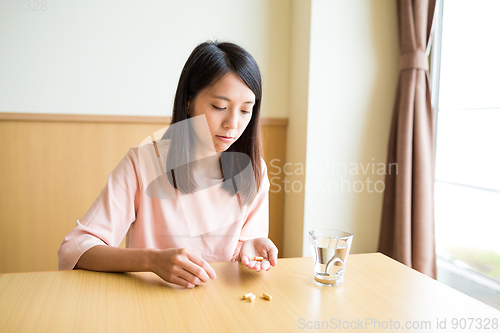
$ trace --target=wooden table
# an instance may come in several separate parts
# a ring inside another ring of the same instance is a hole
[[[312,258],[279,259],[277,267],[267,272],[253,272],[237,262],[212,263],[218,278],[193,289],[173,288],[151,273],[102,273],[87,271],[65,271],[4,274],[0,276],[0,332],[250,332],[279,332],[328,331],[361,332],[392,331],[399,326],[399,331],[452,332],[499,332],[500,328],[493,329],[495,320],[500,326],[500,312],[411,269],[381,254],[359,254],[349,256],[344,285],[340,287],[319,286],[312,277]],[[470,326],[469,318],[475,318],[471,330],[453,329],[453,323]],[[258,296],[253,303],[243,300],[241,296],[249,291]],[[489,321],[490,330],[479,330],[473,327],[480,324],[476,318],[480,318],[482,328]],[[264,300],[261,296],[265,291],[273,296],[272,301]],[[403,329],[408,324],[411,329]]]

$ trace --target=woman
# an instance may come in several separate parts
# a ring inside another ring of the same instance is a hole
[[[262,95],[262,87],[259,69],[253,57],[240,47],[231,43],[205,42],[196,47],[188,59],[181,74],[175,98],[171,125],[158,141],[155,137],[139,147],[133,147],[112,172],[104,189],[84,217],[77,222],[77,227],[66,236],[58,252],[60,269],[80,269],[123,272],[152,271],[168,282],[190,288],[217,277],[208,262],[238,260],[250,269],[267,270],[277,263],[277,248],[268,238],[268,197],[269,185],[266,166],[260,155],[261,147],[259,128],[259,117]],[[118,247],[127,234],[127,249]],[[265,257],[261,263],[253,260],[254,256]]]

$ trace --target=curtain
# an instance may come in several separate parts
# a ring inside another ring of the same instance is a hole
[[[397,0],[400,49],[400,72],[391,126],[388,150],[386,184],[384,195],[381,227],[379,241],[379,251],[431,277],[436,278],[436,266],[434,224],[434,151],[433,114],[432,110],[427,56],[426,51],[429,41],[436,0]]]

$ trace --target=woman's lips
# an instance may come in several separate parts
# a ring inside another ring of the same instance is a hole
[[[233,137],[228,137],[216,135],[216,137],[225,142],[229,142],[233,141]]]

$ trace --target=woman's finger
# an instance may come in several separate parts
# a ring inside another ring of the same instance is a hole
[[[277,253],[273,254],[272,253],[269,257],[269,262],[272,267],[275,267],[277,264]]]
[[[194,285],[201,285],[206,281],[203,281],[198,277],[192,273],[181,266],[174,266],[173,271],[172,269],[172,274]],[[208,280],[208,276],[207,275],[206,280]]]
[[[271,246],[267,249],[268,258],[270,265],[274,267],[277,265],[278,251],[277,247],[270,241],[271,242]]]
[[[216,274],[212,267],[208,263],[208,262],[199,256],[195,254],[190,251],[186,251],[186,255],[189,260],[186,264],[185,270],[186,269],[194,275],[200,278],[204,282],[208,281],[208,278],[214,279],[216,278]]]
[[[186,262],[185,262],[179,267],[194,276],[196,277],[203,282],[207,282],[210,278],[205,269],[197,264],[187,259],[186,258]],[[180,276],[183,277],[185,276]]]
[[[271,266],[269,261],[267,260],[265,260],[261,262],[261,269],[266,271],[269,270],[269,269]]]
[[[255,266],[254,267],[254,268],[257,272],[261,270],[261,262],[256,262]]]
[[[250,260],[247,267],[250,269],[254,269],[255,266],[257,262],[253,260]]]
[[[195,285],[178,276],[172,276],[171,280],[167,282],[169,282],[187,288],[193,288],[197,285]]]

